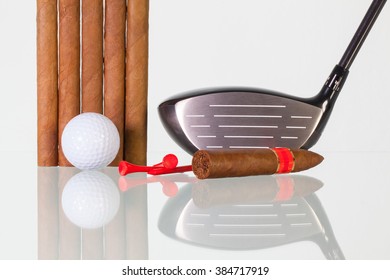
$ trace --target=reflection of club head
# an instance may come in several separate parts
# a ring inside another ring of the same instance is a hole
[[[189,184],[181,190],[177,196],[170,199],[160,215],[159,224],[160,230],[169,237],[196,245],[221,249],[236,250],[252,250],[273,247],[305,240],[311,240],[318,244],[326,257],[330,259],[343,259],[344,257],[335,239],[329,222],[319,201],[313,192],[321,187],[322,183],[316,179],[304,176],[286,176],[293,185],[295,193],[289,200],[278,199],[277,181],[279,176],[259,176],[244,180],[234,180],[236,190],[230,195],[225,192],[234,185],[228,185],[230,180],[207,180],[214,186],[199,186],[195,184]],[[198,188],[207,188],[209,200],[194,195]],[[307,190],[303,193],[299,193],[300,185]],[[235,196],[241,191],[245,193],[239,197]],[[312,185],[312,192],[308,191],[308,185]],[[259,188],[264,194],[263,198],[260,194]],[[217,185],[218,181],[226,185]],[[219,197],[216,188],[220,188]],[[257,187],[255,190],[255,182],[257,178]]]

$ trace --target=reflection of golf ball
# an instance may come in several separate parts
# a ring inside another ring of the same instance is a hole
[[[63,152],[68,161],[76,167],[83,170],[96,169],[104,168],[113,161],[117,154],[119,149],[120,141],[118,130],[111,120],[101,114],[95,113],[82,113],[71,120],[65,127],[62,136],[62,146]]]
[[[71,222],[80,227],[86,229],[94,229],[102,227],[110,222],[114,217],[119,209],[120,199],[118,188],[112,180],[106,175],[97,171],[84,171],[72,177],[65,186],[62,195],[62,207],[65,214]]]

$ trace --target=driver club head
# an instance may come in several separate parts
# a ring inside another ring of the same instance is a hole
[[[229,149],[282,147],[299,148],[304,147],[308,148],[316,142],[321,131],[317,128],[325,112],[311,100],[296,98],[282,94],[265,90],[245,88],[220,88],[216,89],[202,90],[185,94],[162,103],[159,107],[160,119],[171,137],[185,150],[191,154],[200,149]]]

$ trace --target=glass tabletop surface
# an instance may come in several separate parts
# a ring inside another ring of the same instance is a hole
[[[122,177],[115,166],[96,171],[83,171],[70,167],[36,167],[35,152],[0,152],[3,159],[1,164],[2,184],[0,191],[1,222],[0,245],[0,259],[136,259],[167,260],[180,259],[186,260],[219,259],[296,259],[300,260],[317,259],[390,259],[390,222],[389,153],[369,152],[333,152],[323,153],[325,160],[319,166],[303,172],[279,175],[199,180],[190,172],[170,175],[152,176],[139,172]],[[161,155],[151,154],[147,161],[157,162]]]

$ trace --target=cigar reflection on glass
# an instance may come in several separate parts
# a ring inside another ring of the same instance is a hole
[[[38,226],[38,259],[58,259],[59,222],[58,199],[59,199],[58,192],[58,168],[54,167],[38,167],[37,171],[38,173]]]
[[[81,259],[86,260],[99,260],[104,259],[104,235],[103,230],[104,229],[101,228],[97,229],[83,229],[82,232],[81,240],[82,248],[82,254]]]
[[[124,194],[118,190],[119,196],[119,205],[117,213],[113,218],[104,228],[104,258],[108,260],[122,260],[126,259],[126,250],[124,244],[126,244],[125,216],[125,211]],[[113,182],[117,182],[119,175],[116,168],[104,168],[103,173],[110,177]]]
[[[59,241],[58,246],[59,254],[58,259],[63,260],[74,260],[81,259],[81,229],[74,224],[68,219],[63,211],[62,212],[63,206],[62,197],[64,189],[68,181],[80,171],[76,168],[70,167],[60,167],[59,170],[58,192],[59,196],[58,198],[59,202]]]
[[[134,260],[145,260],[149,258],[148,233],[148,222],[147,199],[147,184],[143,184],[129,189],[124,193],[125,221],[126,241],[126,253],[127,259]],[[137,174],[138,179],[144,180],[145,174]]]
[[[244,203],[259,202],[270,203],[286,201],[290,200],[295,197],[303,197],[313,193],[320,189],[323,185],[322,181],[310,177],[299,175],[292,176],[286,175],[280,175],[278,176],[265,176],[249,177],[245,179],[243,184],[241,178],[234,178],[215,180],[200,181],[192,186],[192,197],[196,206],[200,208],[207,208],[222,205],[228,205]]]

